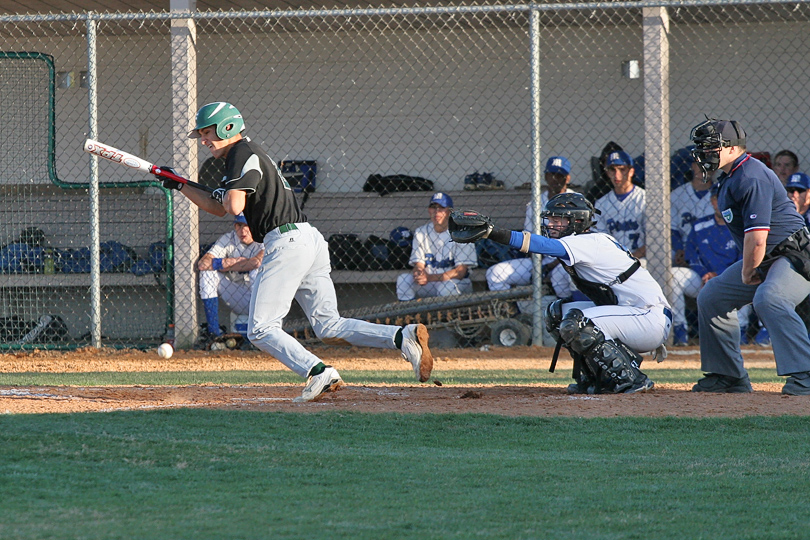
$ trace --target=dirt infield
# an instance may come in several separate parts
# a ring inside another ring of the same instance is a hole
[[[463,370],[547,370],[551,349],[521,348],[496,348],[486,351],[463,349],[437,351],[433,378],[427,383],[402,386],[386,385],[353,385],[349,376],[352,370],[409,372],[409,367],[396,352],[351,348],[322,348],[316,354],[345,374],[347,386],[315,403],[295,404],[291,399],[299,394],[303,385],[207,385],[185,386],[40,387],[0,386],[0,413],[43,413],[151,409],[181,407],[205,407],[276,411],[312,412],[330,410],[415,413],[488,413],[506,415],[600,417],[628,416],[737,417],[756,415],[810,415],[810,397],[781,396],[781,383],[754,383],[754,394],[730,395],[696,394],[688,391],[692,384],[657,384],[651,393],[632,395],[568,396],[562,385],[540,384],[523,386],[481,385],[460,387],[442,384],[441,379]],[[68,353],[40,351],[0,355],[0,373],[46,373],[195,371],[269,371],[286,369],[270,356],[256,352],[178,352],[170,359],[162,359],[152,352],[85,349]],[[645,361],[644,370],[655,380],[655,371],[662,369],[700,369],[696,349],[678,349],[662,364]],[[744,351],[747,366],[776,369],[770,349],[753,349]],[[562,360],[557,368],[562,374],[570,371],[570,360]]]

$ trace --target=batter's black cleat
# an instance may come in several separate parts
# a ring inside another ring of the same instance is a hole
[[[791,395],[810,395],[810,373],[806,372],[802,373],[794,373],[789,376],[781,392],[782,394]]]
[[[741,378],[712,373],[706,373],[704,377],[695,384],[692,389],[693,392],[732,393],[751,393],[753,390],[748,375]]]

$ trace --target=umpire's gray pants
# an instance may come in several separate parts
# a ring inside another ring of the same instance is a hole
[[[794,270],[787,259],[781,257],[771,267],[764,282],[758,285],[743,285],[741,276],[742,260],[730,266],[720,275],[708,281],[699,294],[698,299],[699,333],[701,357],[701,366],[703,371],[740,378],[746,375],[740,348],[740,329],[736,310],[751,302],[770,335],[779,376],[795,373],[810,371],[810,340],[804,324],[794,309],[810,292],[810,283]]]

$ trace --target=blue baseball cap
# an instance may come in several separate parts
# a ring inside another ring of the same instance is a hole
[[[247,225],[247,222],[245,216],[241,213],[234,217],[234,223],[239,223]]]
[[[438,192],[433,195],[430,201],[430,205],[434,204],[438,204],[444,208],[452,208],[454,207],[452,199],[450,196],[444,193]]]
[[[785,186],[786,190],[790,190],[792,189],[805,191],[810,189],[810,177],[804,173],[799,172],[790,176]]]
[[[612,152],[607,156],[606,160],[605,167],[616,166],[627,166],[632,167],[634,166],[634,162],[631,156],[627,152],[619,150]]]
[[[571,166],[570,161],[566,158],[562,156],[552,156],[547,160],[545,170],[544,172],[549,173],[554,173],[566,175],[570,174]]]

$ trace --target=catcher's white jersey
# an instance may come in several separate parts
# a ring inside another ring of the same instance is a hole
[[[595,306],[592,302],[574,302],[563,305],[564,314],[574,307],[579,308],[605,335],[606,339],[618,339],[639,353],[656,350],[666,339],[672,325],[672,313],[663,291],[647,270],[642,267],[636,270],[623,284],[610,285],[618,300],[618,305]],[[573,265],[577,274],[584,279],[608,285],[633,264],[633,258],[612,236],[602,233],[590,233],[565,237],[560,239],[569,257],[567,264]]]
[[[465,264],[469,269],[477,267],[477,257],[474,243],[460,244],[452,241],[449,231],[436,232],[432,222],[419,227],[414,231],[413,248],[409,262],[412,266],[418,262],[423,262],[426,266],[425,271],[429,274],[442,273],[460,264]]]
[[[236,258],[241,257],[250,258],[255,256],[264,249],[264,245],[258,241],[248,245],[241,242],[235,231],[232,231],[221,236],[207,252],[215,258]],[[244,283],[249,282],[248,273],[232,272],[227,272],[227,278],[234,283]]]
[[[633,190],[620,199],[613,190],[596,201],[595,207],[601,211],[601,215],[595,215],[597,222],[595,231],[609,234],[630,251],[634,251],[646,245],[645,230],[645,209],[646,203],[645,190],[635,185]]]
[[[611,236],[603,233],[589,233],[580,235],[572,235],[560,239],[569,257],[568,266],[572,265],[579,276],[589,281],[605,284],[610,283],[631,266],[634,261],[630,254]],[[663,306],[670,307],[660,286],[643,266],[637,270],[623,283],[611,286],[617,298],[619,306],[633,306],[640,307]]]
[[[704,217],[713,215],[714,211],[711,204],[710,189],[697,193],[691,183],[678,187],[670,193],[671,209],[671,230],[679,232],[681,245],[685,243],[692,228],[694,222]]]

